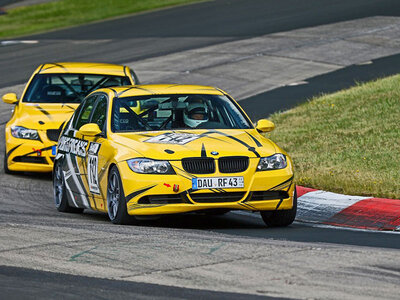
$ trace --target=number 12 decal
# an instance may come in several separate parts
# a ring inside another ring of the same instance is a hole
[[[91,142],[89,147],[88,154],[88,166],[87,164],[88,172],[88,181],[89,189],[91,193],[100,194],[99,184],[98,177],[98,154],[101,144],[97,143]]]

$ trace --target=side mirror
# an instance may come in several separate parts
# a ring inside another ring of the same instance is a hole
[[[78,132],[83,135],[88,136],[95,136],[101,133],[102,132],[99,127],[98,124],[94,123],[89,123],[82,126],[81,126]]]
[[[274,130],[275,128],[275,127],[274,123],[266,119],[262,119],[258,121],[256,125],[256,129],[260,132],[270,132]]]
[[[16,104],[18,101],[17,95],[14,93],[9,93],[5,94],[2,98],[3,102],[10,104]]]

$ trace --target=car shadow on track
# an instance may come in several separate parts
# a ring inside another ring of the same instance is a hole
[[[188,214],[164,215],[159,218],[152,220],[141,220],[136,226],[181,229],[215,230],[216,229],[264,229],[266,228],[262,220],[243,218],[237,217],[230,213],[220,216],[208,215],[193,213]],[[102,221],[109,222],[108,216],[105,214],[88,211],[85,215],[97,221]],[[135,226],[131,223],[126,226]]]

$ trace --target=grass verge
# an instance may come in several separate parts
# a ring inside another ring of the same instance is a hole
[[[400,75],[396,75],[357,86],[350,89],[312,99],[306,103],[288,111],[272,115],[271,120],[276,123],[277,129],[269,136],[288,152],[294,160],[297,184],[339,193],[400,199],[400,173],[399,169],[400,153]]]
[[[16,8],[8,10],[6,15],[0,15],[0,37],[1,39],[42,32],[50,30],[78,25],[114,17],[177,5],[200,1],[198,0],[101,0],[94,1],[90,0],[61,0],[59,1]],[[138,30],[137,28],[133,28],[128,30]]]

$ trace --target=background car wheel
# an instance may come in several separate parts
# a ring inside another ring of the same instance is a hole
[[[110,171],[108,179],[107,192],[107,203],[108,215],[112,223],[117,224],[133,224],[139,221],[132,216],[128,215],[127,210],[126,200],[124,194],[121,178],[117,167],[113,166]]]
[[[83,209],[81,208],[71,207],[68,202],[68,199],[66,194],[66,190],[64,176],[62,170],[60,162],[56,162],[53,175],[53,191],[54,195],[55,205],[58,211],[63,212],[78,213],[82,213]]]
[[[7,174],[13,174],[14,172],[10,170],[9,171],[8,164],[8,157],[5,149],[4,154],[4,172]]]
[[[296,187],[295,189],[293,203],[293,208],[288,210],[266,211],[260,211],[263,220],[267,226],[272,227],[284,227],[289,225],[292,224],[295,219],[297,210],[297,196]]]

